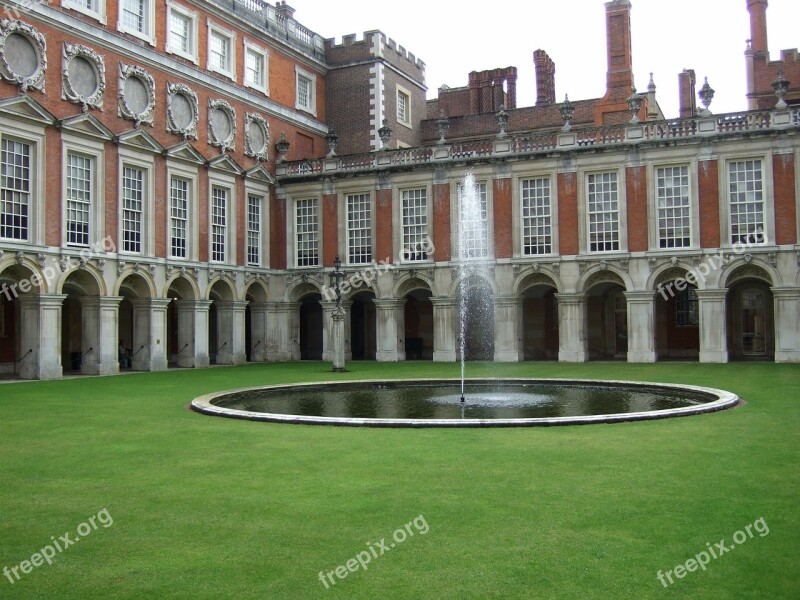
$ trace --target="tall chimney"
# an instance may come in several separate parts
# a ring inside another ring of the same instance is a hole
[[[695,71],[691,69],[685,69],[679,76],[679,118],[695,117],[697,111],[696,106],[696,80]]]
[[[544,50],[539,49],[534,52],[533,56],[535,67],[536,76],[537,94],[536,106],[547,106],[555,103],[555,64],[549,56]]]
[[[276,11],[280,17],[287,19],[292,19],[295,12],[295,9],[289,6],[285,0],[284,1],[278,0],[275,5]]]
[[[762,53],[768,53],[767,29],[766,12],[768,0],[747,0],[747,9],[750,14],[750,27],[751,31],[750,48],[753,52]]]
[[[606,96],[610,99],[624,99],[630,95],[633,87],[631,29],[631,21],[630,16],[631,4],[629,0],[614,0],[605,4],[606,14],[607,40],[607,92]]]

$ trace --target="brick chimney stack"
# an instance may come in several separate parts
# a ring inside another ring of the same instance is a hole
[[[276,11],[281,18],[288,19],[292,19],[295,12],[295,9],[289,6],[285,0],[284,1],[278,0],[275,5]]]
[[[539,49],[534,52],[533,56],[536,75],[537,95],[536,106],[548,106],[555,103],[555,65],[553,61],[544,50]]]
[[[633,87],[631,30],[631,20],[630,16],[631,4],[629,0],[614,0],[605,4],[607,33],[607,96],[611,99],[624,99],[630,95]]]
[[[747,0],[747,9],[750,14],[750,27],[751,31],[750,48],[753,52],[760,53],[768,53],[767,27],[766,14],[768,0]]]
[[[695,116],[697,112],[696,103],[696,78],[695,71],[691,69],[685,69],[679,76],[679,118],[685,118]]]

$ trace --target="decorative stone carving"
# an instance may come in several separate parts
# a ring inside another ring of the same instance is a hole
[[[183,142],[189,138],[197,139],[197,126],[199,119],[198,99],[196,93],[183,83],[168,83],[166,104],[167,108],[167,122],[166,127],[168,132],[180,135]]]
[[[23,251],[18,251],[15,253],[15,257],[19,265],[23,265],[24,263],[25,255]]]
[[[30,25],[17,20],[1,19],[0,24],[0,76],[6,81],[18,85],[21,94],[29,90],[45,91],[45,74],[47,66],[45,37]]]
[[[588,290],[597,285],[603,283],[611,283],[616,284],[624,288],[625,284],[621,277],[612,271],[603,270],[596,273],[589,278],[584,288]]]
[[[134,126],[138,128],[141,123],[152,125],[155,105],[155,83],[151,75],[141,67],[120,63],[119,70],[118,114],[123,118],[134,121]]]
[[[61,256],[58,261],[58,265],[61,272],[65,272],[70,269],[72,265],[71,262],[71,258],[67,256]]]
[[[267,122],[261,115],[254,113],[246,113],[244,130],[245,132],[245,154],[259,161],[268,160],[269,140],[269,130]]]
[[[220,148],[223,153],[227,150],[233,150],[235,146],[234,142],[236,134],[236,118],[235,111],[230,103],[223,99],[208,100],[208,143],[213,146]]]
[[[548,276],[544,274],[538,273],[540,274],[530,275],[525,278],[525,289],[541,285],[552,287],[556,287],[554,281]]]
[[[43,253],[37,253],[36,257],[36,261],[40,268],[44,268],[45,267],[46,259],[46,255]]]
[[[103,59],[92,49],[82,45],[65,42],[63,49],[62,78],[62,99],[81,105],[81,111],[85,113],[90,109],[102,110],[105,87],[105,69]]]
[[[687,272],[685,269],[678,267],[673,267],[668,269],[659,275],[657,280],[657,284],[662,284],[679,279],[685,279]]]
[[[772,279],[768,273],[762,268],[753,264],[748,264],[735,270],[728,279],[727,284],[728,287],[735,282],[743,279],[752,278],[759,279],[766,282],[770,285],[773,284]]]
[[[124,261],[119,261],[117,264],[117,275],[121,275],[125,269],[127,265],[128,264]]]

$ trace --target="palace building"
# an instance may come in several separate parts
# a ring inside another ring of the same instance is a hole
[[[519,107],[515,67],[470,73],[465,87],[439,89],[436,99],[426,100],[425,63],[378,30],[333,42],[300,25],[286,1],[239,0],[7,0],[0,25],[0,373],[26,379],[52,379],[71,373],[97,374],[270,361],[331,359],[334,298],[328,277],[337,255],[343,263],[348,359],[386,361],[459,359],[458,307],[469,304],[465,358],[498,361],[679,360],[800,362],[800,57],[795,49],[771,59],[767,47],[767,0],[744,0],[741,13],[752,25],[741,74],[747,78],[746,112],[713,115],[713,90],[689,69],[679,74],[680,115],[663,116],[652,77],[642,94],[634,89],[629,0],[606,2],[607,82],[596,99],[556,99],[554,62],[543,49],[534,51],[535,104]],[[470,171],[478,184],[480,215],[459,215],[464,175]],[[458,244],[459,222],[472,218],[468,243]],[[476,266],[462,277],[464,263]]]

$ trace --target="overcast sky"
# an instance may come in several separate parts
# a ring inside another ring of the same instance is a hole
[[[296,20],[326,38],[357,34],[360,40],[364,31],[379,29],[425,62],[428,98],[435,98],[441,84],[458,87],[467,85],[468,72],[511,66],[518,68],[517,106],[534,106],[536,98],[532,51],[542,48],[556,64],[556,96],[559,103],[567,92],[572,100],[595,98],[605,94],[606,42],[604,0],[564,0],[546,1],[516,0],[476,2],[472,0],[404,0],[395,3],[384,0],[289,0],[289,5],[296,9]],[[744,53],[750,33],[746,0],[632,0],[633,65],[637,90],[644,91],[653,71],[658,100],[667,118],[678,116],[677,75],[686,67],[696,70],[699,90],[705,76],[717,93],[710,109],[715,113],[746,111]],[[772,60],[779,59],[780,50],[800,46],[800,2],[796,0],[770,0],[767,11],[769,47]]]

